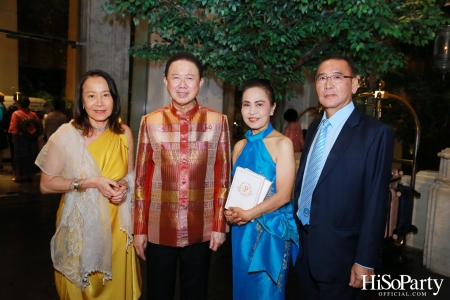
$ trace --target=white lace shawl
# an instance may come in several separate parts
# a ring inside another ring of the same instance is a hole
[[[73,191],[65,193],[64,203],[56,231],[51,241],[51,254],[54,268],[59,271],[73,283],[82,290],[89,285],[89,275],[95,272],[101,272],[104,276],[103,281],[112,279],[112,245],[109,202],[96,188],[90,188],[82,192]],[[38,155],[35,163],[47,174],[53,176],[60,176],[72,179],[83,179],[102,176],[101,172],[95,160],[85,146],[82,134],[69,123],[61,126],[55,134],[54,133]],[[134,179],[130,172],[126,177],[130,185],[126,200],[119,205],[119,214],[120,228],[128,235],[127,249],[132,240],[132,198]]]

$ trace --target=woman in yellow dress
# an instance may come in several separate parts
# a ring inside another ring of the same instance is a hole
[[[55,283],[60,299],[138,299],[141,293],[141,278],[139,265],[132,242],[132,207],[134,176],[134,156],[132,134],[130,128],[120,122],[120,101],[116,86],[111,76],[102,70],[93,70],[86,73],[79,86],[76,100],[74,104],[74,118],[70,123],[62,125],[51,137],[36,159],[36,163],[42,170],[40,188],[42,193],[64,193],[57,215],[56,232],[51,241],[51,252],[55,273]]]

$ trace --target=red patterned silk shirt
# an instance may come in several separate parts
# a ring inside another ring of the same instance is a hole
[[[228,124],[226,116],[198,104],[186,113],[179,112],[172,104],[142,117],[137,149],[134,218],[134,234],[147,234],[149,242],[166,246],[181,247],[210,240],[211,231],[225,232],[226,221],[222,215],[230,184],[230,149]]]

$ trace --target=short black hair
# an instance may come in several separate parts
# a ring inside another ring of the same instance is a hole
[[[166,77],[167,77],[169,68],[172,63],[178,61],[183,60],[191,62],[195,64],[199,72],[200,78],[203,78],[203,67],[199,59],[193,54],[189,52],[178,52],[170,57],[166,64],[164,75]]]
[[[30,104],[30,102],[29,97],[24,95],[20,95],[18,98],[18,105],[19,103],[22,108],[28,108]]]
[[[291,108],[289,110],[288,108],[284,114],[284,120],[290,123],[291,122],[296,122],[297,120],[298,114],[296,110]]]
[[[65,106],[66,104],[64,99],[60,96],[56,96],[52,101],[52,102],[54,109],[54,110],[61,111],[65,110]]]
[[[320,61],[318,67],[318,69],[323,62],[330,60],[342,60],[346,61],[352,73],[351,76],[355,76],[356,75],[356,71],[353,60],[347,56],[346,56],[339,54],[331,54],[324,56]]]
[[[263,89],[267,95],[269,99],[271,105],[272,107],[275,103],[275,96],[274,91],[271,85],[269,80],[254,78],[246,81],[243,86],[242,93],[251,88],[257,87]]]

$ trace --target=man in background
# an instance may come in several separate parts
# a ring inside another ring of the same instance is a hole
[[[6,121],[7,116],[7,112],[6,108],[4,104],[4,94],[0,92],[0,170],[4,169],[3,168],[3,150],[8,148],[7,128]]]
[[[62,124],[67,123],[67,117],[64,113],[65,107],[65,102],[63,98],[59,96],[58,96],[53,99],[52,105],[53,103],[53,108],[54,110],[48,114],[45,120],[43,133],[44,135],[44,140],[47,141],[50,137]]]

